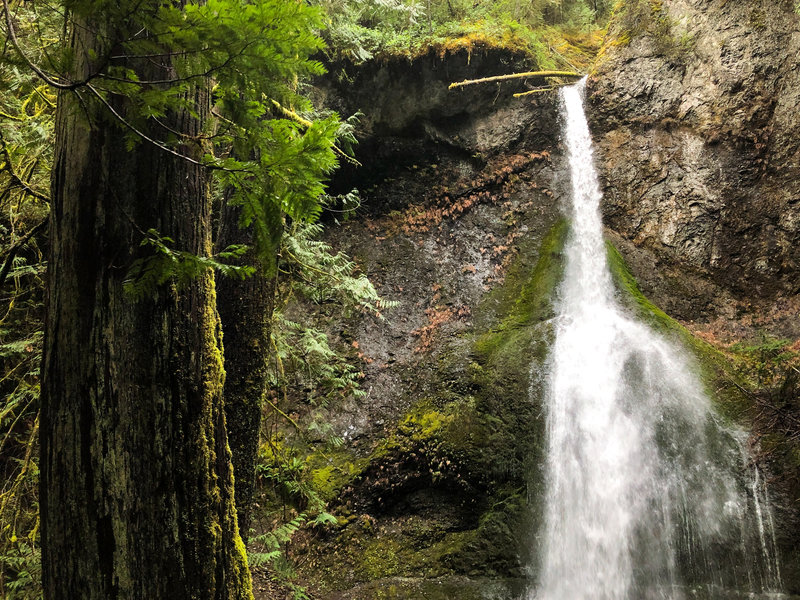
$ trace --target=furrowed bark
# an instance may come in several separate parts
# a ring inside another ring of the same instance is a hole
[[[243,280],[228,278],[219,280],[218,306],[224,333],[226,376],[224,391],[225,409],[228,426],[228,438],[232,454],[236,487],[237,518],[241,537],[246,543],[249,537],[256,474],[255,470],[260,436],[262,404],[267,385],[267,360],[269,349],[271,316],[273,311],[276,279],[269,274],[251,249],[242,259],[241,263],[257,267],[255,274]],[[251,231],[239,229],[239,207],[226,205],[222,210],[217,246],[220,250],[232,244],[253,244]]]
[[[201,255],[211,254],[211,207],[204,170],[144,142],[126,149],[125,131],[100,102],[62,91],[57,113],[42,393],[41,459],[42,568],[46,600],[171,599],[247,600],[253,598],[244,547],[238,534],[233,494],[233,480],[222,398],[224,375],[214,276],[210,271],[182,288],[163,286],[139,301],[122,290],[130,264],[150,250],[138,246],[149,227],[175,240],[175,247]],[[98,15],[89,20],[78,17],[72,42],[77,64],[71,78],[78,81],[93,71],[88,48],[103,56],[98,39],[114,39],[114,29]],[[180,109],[164,118],[170,128],[196,136],[210,112],[210,87],[203,81],[188,93],[199,119]],[[175,72],[166,58],[130,65],[162,75]],[[129,101],[113,95],[108,100],[121,115],[130,110]],[[199,160],[203,150],[192,142],[181,147],[180,152]],[[147,134],[157,139],[164,130],[151,126]]]

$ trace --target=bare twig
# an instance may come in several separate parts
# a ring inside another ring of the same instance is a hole
[[[524,92],[519,93],[515,93],[512,97],[517,98],[528,96],[535,94],[543,93],[553,91],[557,89],[557,86],[550,86],[552,87],[538,88]]]
[[[513,94],[513,98],[519,98],[539,93],[554,91],[560,88],[568,85],[572,85],[572,82],[565,83],[554,83],[548,86],[544,87],[540,87],[524,92],[517,93]]]

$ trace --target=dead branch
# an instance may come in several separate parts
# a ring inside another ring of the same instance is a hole
[[[495,76],[471,80],[466,80],[456,83],[451,83],[448,89],[452,89],[468,85],[523,78],[534,78],[559,77],[577,79],[583,78],[583,74],[571,71],[536,71],[532,72],[518,73]]]

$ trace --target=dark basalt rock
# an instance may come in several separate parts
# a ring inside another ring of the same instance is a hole
[[[495,50],[352,65],[335,63],[315,87],[321,101],[344,116],[362,110],[357,157],[363,167],[344,166],[331,182],[334,193],[359,188],[364,202],[356,217],[329,231],[329,242],[353,256],[385,296],[401,302],[381,320],[323,314],[332,342],[348,350],[365,375],[360,385],[368,394],[331,407],[330,421],[346,441],[344,449],[312,456],[308,463],[342,525],[294,551],[304,552],[300,573],[317,597],[331,599],[518,598],[535,573],[536,533],[544,487],[542,482],[544,427],[541,403],[552,331],[548,323],[562,262],[560,251],[567,229],[562,212],[568,183],[563,163],[556,95],[514,100],[524,81],[446,90],[451,82],[533,68],[517,55]],[[589,103],[606,197],[604,210],[609,236],[639,281],[641,292],[671,315],[686,321],[736,316],[751,293],[766,302],[798,293],[800,139],[794,136],[793,98],[800,100],[800,82],[794,81],[785,45],[800,44],[784,7],[763,2],[764,32],[747,29],[753,5],[721,0],[643,2],[649,12],[617,16],[603,62],[589,83]],[[797,516],[788,496],[782,498],[780,544],[790,560]],[[791,590],[799,589],[795,571],[784,569]],[[297,307],[312,319],[315,307]]]
[[[462,170],[479,169],[491,158],[499,154],[548,147],[557,139],[559,130],[553,98],[539,98],[534,101],[514,99],[512,94],[530,89],[527,80],[518,80],[448,89],[450,83],[493,75],[531,70],[530,59],[507,51],[477,48],[470,53],[464,52],[442,56],[433,51],[415,59],[374,60],[358,66],[341,62],[328,65],[328,74],[317,82],[316,92],[325,105],[345,116],[361,111],[356,158],[363,164],[359,168],[345,163],[332,181],[332,189],[337,192],[349,191],[353,187],[364,189],[386,179],[402,175],[403,169],[425,161],[436,162],[449,158],[462,164]],[[398,208],[403,202],[393,198],[383,198],[377,203],[369,203],[369,211]]]
[[[800,20],[791,2],[729,2],[725,0],[667,0],[657,3],[638,1],[625,3],[612,22],[604,55],[589,82],[590,114],[605,191],[604,213],[607,225],[638,246],[651,250],[664,261],[705,273],[718,287],[739,299],[768,301],[800,292],[800,140],[797,108],[800,98],[797,55],[800,50]],[[726,311],[726,303],[712,302],[709,307],[700,302],[692,319]]]

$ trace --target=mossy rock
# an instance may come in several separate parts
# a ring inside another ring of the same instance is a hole
[[[563,248],[569,229],[564,220],[555,223],[543,240],[538,253],[521,254],[508,273],[504,285],[493,290],[477,310],[489,314],[482,327],[461,337],[439,356],[435,367],[438,386],[429,396],[416,401],[366,458],[341,450],[310,458],[314,483],[323,497],[340,505],[341,527],[309,562],[304,575],[317,583],[321,597],[359,600],[363,598],[511,598],[523,592],[525,580],[535,576],[533,534],[540,529],[544,494],[545,430],[543,411],[548,356],[553,338],[553,300],[563,273]],[[621,303],[653,329],[693,352],[698,372],[724,418],[741,423],[750,409],[750,402],[726,357],[657,308],[643,295],[620,254],[608,244],[608,261]]]
[[[698,376],[704,385],[706,393],[712,400],[718,413],[731,423],[746,424],[747,418],[753,407],[753,400],[745,390],[746,383],[742,381],[729,361],[722,353],[710,344],[691,334],[685,327],[658,308],[641,292],[635,279],[620,253],[610,242],[606,242],[608,263],[614,282],[619,292],[619,300],[641,321],[649,325],[653,330],[677,343],[691,352],[694,358]]]
[[[308,576],[317,582],[323,597],[340,598],[510,598],[509,589],[522,593],[529,538],[539,514],[528,502],[544,495],[540,478],[544,436],[540,389],[534,380],[541,380],[551,340],[552,299],[563,271],[562,251],[568,229],[565,220],[556,221],[537,248],[524,248],[510,268],[503,285],[493,290],[476,310],[479,327],[454,341],[437,357],[434,392],[416,401],[367,457],[359,458],[343,450],[309,458],[314,484],[322,496],[340,505],[332,510],[344,516],[340,530],[309,563]],[[511,587],[501,582],[516,581]]]
[[[519,597],[525,589],[525,581],[520,579],[474,579],[462,576],[450,576],[432,579],[395,577],[371,582],[341,595],[335,596],[336,600],[415,600],[423,598],[427,600],[502,600]]]

